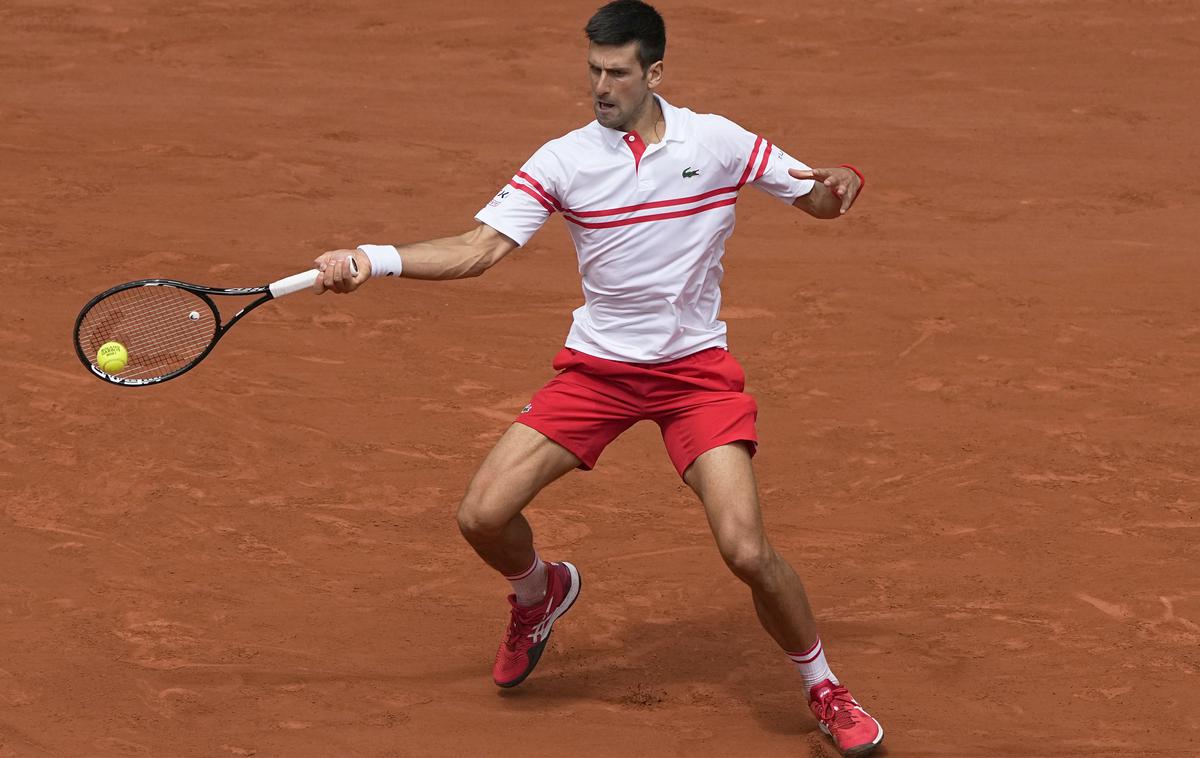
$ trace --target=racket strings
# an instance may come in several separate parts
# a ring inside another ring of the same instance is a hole
[[[213,311],[205,300],[193,293],[173,286],[159,285],[136,287],[119,291],[94,304],[81,321],[76,337],[85,355],[96,365],[96,354],[102,344],[111,341],[121,342],[128,354],[128,364],[113,376],[123,379],[144,379],[164,376],[186,367],[200,358],[212,342],[217,330],[217,323]]]

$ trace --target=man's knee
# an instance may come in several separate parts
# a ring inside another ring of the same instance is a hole
[[[471,484],[460,503],[457,513],[457,520],[460,531],[469,541],[492,538],[501,533],[510,519],[493,499],[489,498],[487,488]]]
[[[749,535],[728,540],[721,543],[720,547],[722,558],[733,573],[744,582],[751,585],[760,585],[768,580],[772,564],[776,557],[775,551],[762,535]]]

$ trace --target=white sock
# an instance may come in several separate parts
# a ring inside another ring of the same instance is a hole
[[[504,577],[512,584],[518,605],[525,607],[531,606],[543,599],[547,589],[547,566],[535,552],[533,564],[527,569],[518,574]]]
[[[826,660],[820,637],[807,651],[799,653],[786,652],[786,654],[800,672],[805,685],[806,691],[816,684],[826,679],[830,680],[835,684],[839,683],[838,679],[834,676]]]

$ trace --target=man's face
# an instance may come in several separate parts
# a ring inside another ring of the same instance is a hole
[[[650,102],[652,92],[661,79],[662,62],[657,62],[644,71],[637,57],[638,42],[631,42],[621,46],[605,46],[592,43],[589,48],[588,63],[594,111],[598,122],[605,127],[622,131],[630,131],[636,119]]]

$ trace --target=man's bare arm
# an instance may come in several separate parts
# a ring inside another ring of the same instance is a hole
[[[467,278],[479,276],[506,256],[518,246],[514,241],[486,224],[480,224],[475,229],[456,236],[401,246],[397,247],[404,265],[402,276],[416,279],[439,280]]]
[[[479,276],[502,259],[518,246],[513,240],[486,224],[481,224],[470,231],[456,236],[397,246],[402,264],[401,276],[418,279],[433,280],[461,279]],[[317,279],[314,290],[317,294],[329,290],[339,293],[352,292],[371,276],[371,262],[363,251],[342,249],[326,252],[313,262],[325,274]],[[358,271],[358,275],[350,275],[348,260],[354,258]]]

